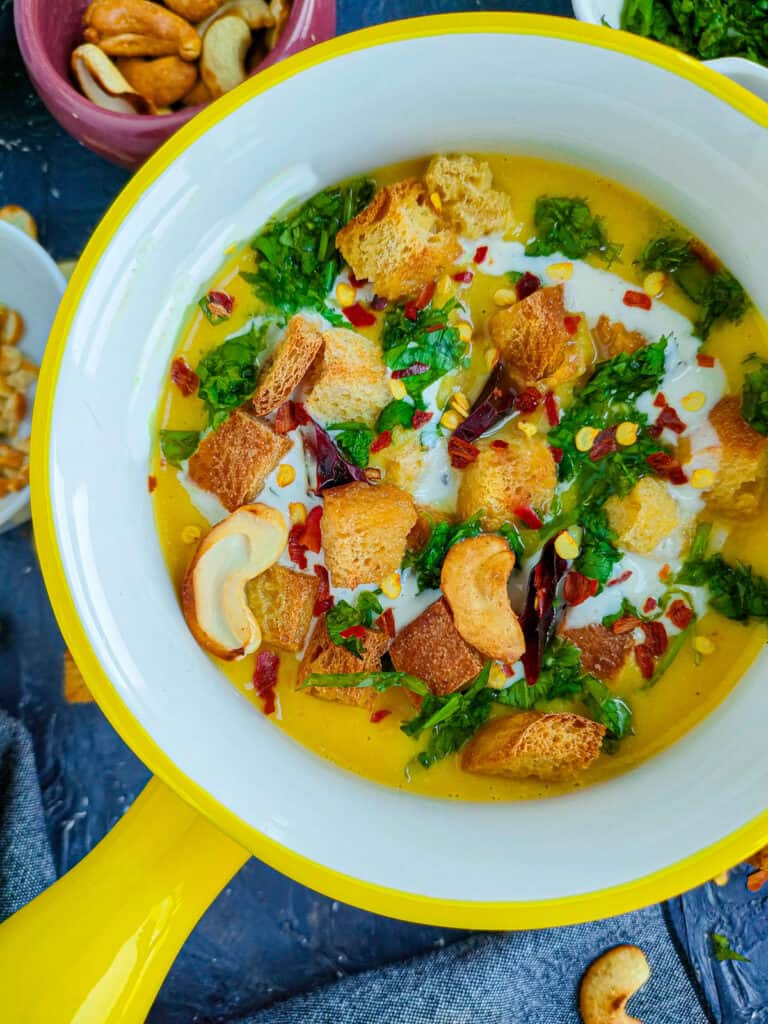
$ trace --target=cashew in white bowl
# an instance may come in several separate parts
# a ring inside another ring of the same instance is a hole
[[[246,78],[245,61],[246,55],[251,43],[251,30],[243,19],[237,16],[228,15],[213,22],[205,33],[200,68],[202,79],[212,98],[217,98],[240,84]]]
[[[87,43],[81,45],[74,50],[71,57],[71,65],[73,73],[84,95],[93,102],[104,109],[120,113],[143,113],[152,112],[152,105],[134,89],[106,54],[95,44]]]
[[[620,945],[609,950],[592,963],[585,973],[581,983],[579,998],[579,1009],[584,1024],[643,1024],[636,1018],[629,1016],[626,1011],[626,1003],[649,979],[651,971],[644,953],[639,947],[632,945]]]
[[[239,508],[215,526],[202,540],[183,580],[181,596],[183,612],[188,625],[195,638],[206,651],[224,660],[237,660],[257,650],[261,643],[262,632],[247,603],[245,587],[248,581],[260,575],[278,560],[287,543],[288,533],[286,522],[280,512],[267,506],[257,503]]]

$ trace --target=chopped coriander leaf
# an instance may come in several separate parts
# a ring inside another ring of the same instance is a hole
[[[401,378],[410,397],[419,405],[423,390],[450,371],[460,366],[467,351],[467,345],[460,339],[457,328],[448,325],[448,316],[460,307],[457,299],[450,299],[442,307],[436,308],[430,303],[416,313],[416,319],[412,320],[405,315],[405,306],[393,306],[386,314],[381,338],[385,364],[392,370],[405,370],[415,366],[424,367],[424,371]]]
[[[711,276],[703,288],[695,294],[688,293],[702,308],[702,313],[695,325],[695,332],[701,339],[706,339],[715,323],[722,320],[738,322],[743,318],[750,304],[743,287],[728,270],[722,269]],[[677,277],[678,282],[683,286],[682,274]]]
[[[580,553],[574,565],[574,569],[583,575],[597,580],[600,591],[611,577],[615,564],[622,559],[622,553],[614,546],[618,536],[610,527],[607,515],[603,508],[586,505],[578,512],[578,521],[583,530]]]
[[[743,418],[759,433],[768,436],[768,362],[753,353],[744,361],[753,367],[744,377],[741,410]]]
[[[194,453],[198,446],[201,432],[188,430],[170,430],[164,429],[159,431],[159,437],[161,452],[166,461],[172,465],[177,467]]]
[[[696,619],[694,615],[689,624],[682,630],[670,638],[668,647],[664,654],[658,660],[650,680],[645,684],[644,689],[654,686],[662,677],[675,660],[690,636],[694,628]]]
[[[250,244],[257,255],[256,271],[241,275],[252,285],[258,297],[270,307],[288,315],[304,308],[319,310],[328,318],[343,324],[343,320],[326,306],[326,298],[343,265],[343,259],[336,248],[335,239],[337,232],[368,204],[374,192],[374,183],[366,179],[358,179],[324,190],[287,214],[272,219]]]
[[[609,241],[602,218],[593,215],[586,200],[580,198],[543,196],[536,200],[534,216],[536,237],[526,245],[525,253],[529,256],[545,256],[559,251],[570,259],[580,259],[593,253],[610,265],[621,254],[622,246]]]
[[[416,756],[418,761],[425,769],[449,755],[458,751],[477,731],[486,722],[495,699],[495,691],[487,687],[492,662],[488,661],[478,675],[465,692],[456,692],[445,697],[437,697],[431,694],[425,696],[418,714],[401,726],[402,731],[411,738],[417,738],[424,732],[430,733],[426,748]]]
[[[227,418],[231,411],[238,407],[253,394],[258,376],[259,362],[266,344],[267,323],[253,325],[246,331],[228,339],[205,355],[195,369],[200,381],[198,394],[207,406],[210,427],[216,428]]]
[[[329,424],[327,430],[332,431],[338,431],[333,440],[348,460],[355,465],[363,468],[368,465],[369,459],[370,446],[376,435],[374,431],[364,423],[355,421],[346,421]]]
[[[515,555],[516,561],[515,565],[516,569],[520,569],[520,563],[524,556],[525,551],[524,544],[520,531],[514,523],[506,523],[501,525],[496,532],[506,540],[510,548]]]
[[[394,671],[382,671],[369,673],[328,674],[316,673],[310,674],[299,688],[304,689],[312,687],[372,688],[378,692],[384,692],[393,687],[401,687],[421,696],[428,696],[431,692],[427,684],[417,677],[404,672]]]
[[[705,586],[708,590],[710,607],[728,618],[738,621],[746,621],[750,619],[768,620],[768,579],[753,572],[750,566],[742,563],[731,565],[719,554],[704,558],[695,557],[691,554],[676,578],[678,583],[696,586]]]
[[[645,247],[640,257],[640,265],[643,271],[662,271],[668,273],[673,273],[682,267],[694,262],[697,258],[690,247],[690,240],[672,236],[660,236],[650,241]]]
[[[390,402],[379,414],[376,425],[377,432],[381,433],[386,430],[391,430],[397,425],[407,428],[411,427],[415,406],[409,402],[401,399],[397,399]]]
[[[478,512],[467,520],[454,524],[443,521],[431,525],[429,538],[426,543],[418,552],[406,552],[402,568],[413,568],[416,574],[419,593],[428,588],[439,589],[441,568],[449,549],[455,544],[470,537],[476,537],[482,532],[481,521],[482,512]]]
[[[584,683],[584,701],[586,709],[591,717],[605,726],[612,740],[620,740],[632,734],[632,712],[628,704],[623,700],[613,695],[609,688],[600,680],[590,674],[585,674]]]
[[[338,646],[342,646],[356,657],[362,660],[364,652],[362,638],[354,635],[345,636],[341,634],[355,627],[370,628],[378,615],[382,614],[383,609],[376,595],[370,591],[364,591],[358,595],[356,606],[344,600],[338,600],[326,614],[326,627],[331,641]]]
[[[750,963],[750,959],[739,953],[732,948],[729,941],[726,936],[714,932],[711,934],[713,951],[717,960],[721,962],[729,960]]]

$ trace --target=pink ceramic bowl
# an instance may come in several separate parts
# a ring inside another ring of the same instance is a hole
[[[86,147],[114,163],[130,168],[138,166],[172,134],[201,108],[193,107],[163,116],[120,114],[104,110],[85,98],[73,85],[69,73],[70,53],[82,40],[81,20],[89,0],[15,0],[15,26],[21,52],[29,75],[43,102],[62,127]],[[293,0],[292,11],[277,45],[256,72],[318,42],[332,38],[336,29],[336,0]]]

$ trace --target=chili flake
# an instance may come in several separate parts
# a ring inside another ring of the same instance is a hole
[[[627,290],[623,297],[623,303],[627,306],[641,308],[649,311],[652,307],[652,298],[643,291]]]
[[[364,308],[361,303],[357,302],[352,305],[343,308],[342,312],[349,322],[356,327],[370,327],[376,323],[376,318],[374,314]]]

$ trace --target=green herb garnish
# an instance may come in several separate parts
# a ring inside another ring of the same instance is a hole
[[[439,522],[431,526],[429,538],[424,546],[418,552],[406,552],[402,567],[415,569],[419,593],[428,588],[439,589],[441,569],[449,549],[455,544],[468,538],[478,536],[482,531],[481,521],[482,511],[459,523]]]
[[[713,951],[716,959],[721,962],[729,960],[750,963],[750,959],[739,953],[732,948],[729,941],[726,936],[713,932],[711,935]]]
[[[526,245],[525,253],[529,256],[544,256],[559,252],[571,259],[581,259],[593,253],[609,265],[620,256],[622,246],[609,241],[602,218],[593,215],[586,200],[581,198],[544,196],[537,199],[534,214],[536,237]]]
[[[329,319],[340,324],[347,323],[326,306],[326,299],[335,279],[343,266],[343,260],[336,247],[335,238],[338,231],[370,202],[375,186],[369,179],[357,179],[345,184],[324,190],[288,214],[272,219],[252,241],[251,247],[257,254],[256,272],[241,275],[252,285],[258,297],[270,307],[288,315],[307,308],[318,310]]]
[[[417,312],[414,320],[405,315],[406,306],[396,306],[390,309],[385,316],[382,337],[383,358],[386,364],[391,370],[403,370],[414,366],[423,367],[423,371],[401,378],[409,395],[419,406],[423,390],[450,371],[460,366],[467,352],[467,345],[460,339],[457,328],[448,325],[448,316],[460,306],[457,300],[451,299],[442,307],[434,308],[431,303]]]
[[[640,257],[639,263],[643,271],[662,271],[666,273],[674,273],[682,267],[691,264],[697,259],[690,245],[690,240],[671,235],[657,237],[649,242],[645,247]]]
[[[330,638],[333,643],[346,649],[356,657],[362,660],[364,652],[362,638],[357,636],[342,636],[341,634],[351,628],[358,627],[371,628],[375,618],[382,614],[383,609],[376,595],[370,591],[363,591],[358,596],[356,606],[344,600],[338,600],[326,614],[326,627]]]
[[[753,572],[749,565],[742,563],[731,565],[719,554],[706,555],[712,524],[705,523],[698,526],[690,554],[677,578],[676,583],[697,586],[705,586],[709,592],[709,606],[731,620],[746,621],[752,618],[764,620],[768,619],[768,579]]]
[[[377,419],[376,428],[377,432],[390,431],[396,426],[411,428],[415,406],[409,402],[401,399],[392,401],[383,408]]]
[[[168,463],[177,467],[194,453],[198,446],[201,432],[189,430],[170,430],[164,429],[159,431],[159,437],[161,453]]]
[[[355,465],[363,468],[368,465],[371,444],[376,437],[376,433],[364,423],[355,421],[347,421],[328,424],[328,431],[339,431],[333,438],[335,443],[349,461]]]
[[[250,326],[247,331],[228,339],[205,355],[195,369],[200,381],[198,394],[207,406],[210,427],[217,428],[233,410],[243,404],[254,392],[259,370],[259,360],[265,350],[268,322]]]
[[[341,674],[330,674],[314,673],[309,675],[298,689],[304,689],[312,687],[372,688],[377,692],[384,692],[394,687],[401,687],[421,696],[426,696],[432,694],[427,684],[417,677],[404,672],[394,671],[381,671]]]
[[[614,546],[618,536],[610,527],[607,515],[602,507],[583,506],[578,513],[578,521],[583,530],[580,553],[574,565],[574,569],[587,577],[597,580],[600,591],[611,577],[615,564],[622,559],[622,553]]]
[[[764,436],[768,436],[768,362],[755,354],[751,354],[744,362],[755,367],[744,375],[741,412],[744,419],[759,433]]]
[[[496,532],[506,540],[516,559],[515,567],[518,571],[521,567],[520,562],[524,556],[525,548],[521,534],[517,526],[512,523],[506,523],[501,525]]]

